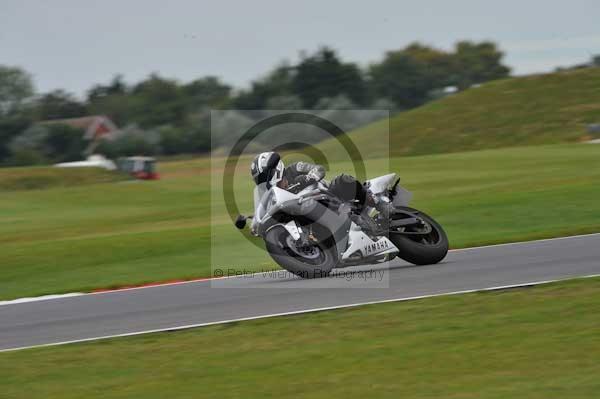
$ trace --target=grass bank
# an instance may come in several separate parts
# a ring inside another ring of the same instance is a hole
[[[572,142],[594,138],[587,133],[586,125],[600,122],[600,67],[577,70],[526,76],[489,82],[482,85],[394,116],[389,121],[381,121],[349,134],[363,154],[387,152],[388,141],[379,139],[389,126],[392,155],[415,155],[452,152],[516,146]],[[334,141],[322,145],[323,151],[329,155],[337,146]]]

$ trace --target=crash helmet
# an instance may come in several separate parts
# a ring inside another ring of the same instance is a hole
[[[279,154],[275,152],[263,152],[255,157],[251,165],[251,174],[256,185],[266,182],[268,187],[275,185],[283,179],[284,165]]]

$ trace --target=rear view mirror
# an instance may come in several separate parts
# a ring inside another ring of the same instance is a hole
[[[238,215],[237,220],[236,218],[235,224],[236,228],[240,229],[241,230],[242,228],[243,230],[246,225],[247,218],[246,217],[242,215]]]

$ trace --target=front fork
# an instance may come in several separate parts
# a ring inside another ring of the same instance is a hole
[[[293,239],[301,246],[306,246],[311,245],[318,241],[313,235],[311,226],[305,226],[303,227],[297,224],[295,220],[291,220],[291,221],[283,225],[283,226]]]

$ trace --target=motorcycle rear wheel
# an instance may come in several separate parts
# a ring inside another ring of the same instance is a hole
[[[276,226],[268,231],[265,237],[266,248],[272,258],[283,268],[300,277],[308,279],[325,277],[329,275],[331,271],[337,263],[337,257],[335,244],[328,244],[324,242],[314,243],[310,248],[304,247],[296,247],[287,230],[282,226]]]

